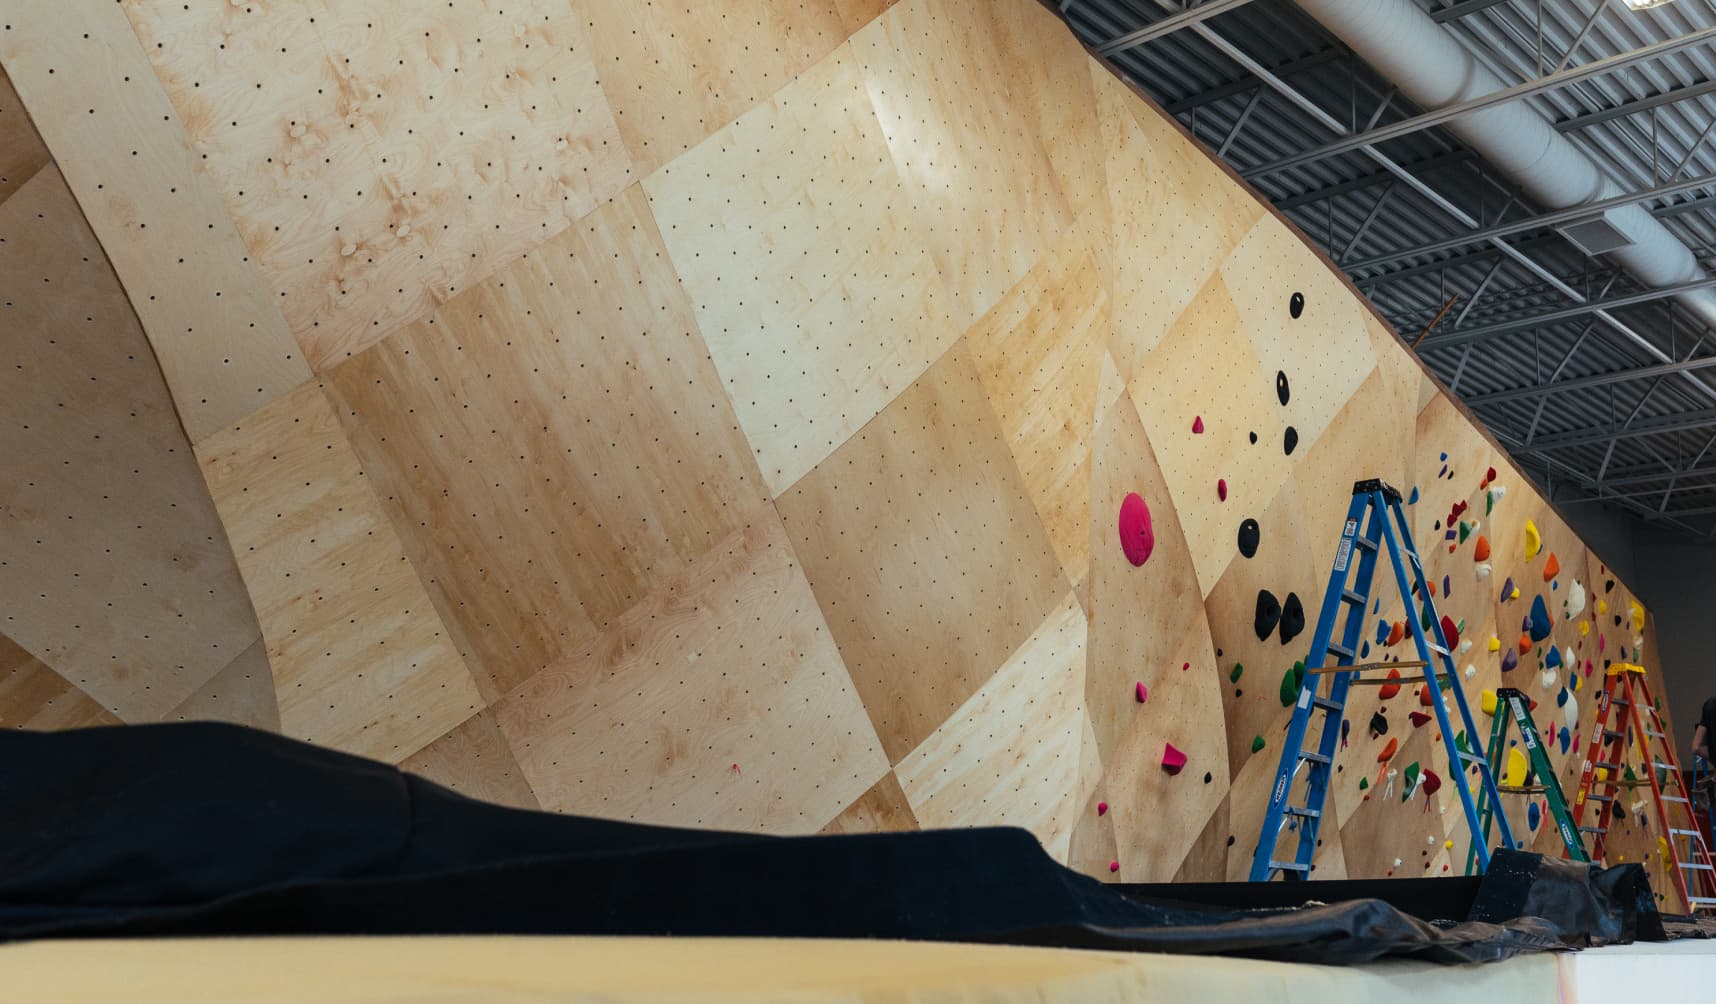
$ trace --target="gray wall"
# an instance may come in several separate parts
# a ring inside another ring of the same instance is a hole
[[[1655,618],[1660,659],[1667,693],[1659,696],[1668,703],[1681,747],[1688,746],[1703,700],[1716,694],[1716,544],[1694,542],[1685,536],[1654,528],[1636,517],[1593,503],[1560,504],[1560,510],[1580,537],[1634,589]]]

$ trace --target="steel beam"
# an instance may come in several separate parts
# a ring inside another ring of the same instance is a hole
[[[1645,98],[1627,102],[1612,108],[1576,116],[1555,123],[1555,128],[1564,133],[1577,131],[1618,118],[1626,117],[1639,112],[1716,92],[1716,79],[1684,87],[1676,88]]]
[[[1528,399],[1555,392],[1578,390],[1642,380],[1674,373],[1716,368],[1716,357],[1705,357],[1681,362],[1666,363],[1575,378],[1553,383],[1535,385],[1475,396],[1465,402],[1474,408]]]
[[[1552,90],[1668,53],[1716,39],[1716,25],[1708,28],[1546,75],[1365,132],[1346,135],[1332,142],[1241,172],[1248,180],[1415,133],[1445,123],[1463,115],[1508,103],[1548,90]]]
[[[1247,72],[1245,76],[1230,82],[1216,86],[1163,106],[1168,113],[1176,116],[1224,99],[1249,92],[1265,83],[1257,74]],[[1310,69],[1348,58],[1351,54],[1342,47],[1332,47],[1308,56],[1277,65],[1268,71],[1280,79]]]
[[[1253,0],[1207,0],[1203,4],[1163,18],[1144,27],[1120,36],[1098,46],[1097,51],[1100,56],[1111,56],[1136,47],[1212,17],[1244,6]]]
[[[1676,195],[1716,184],[1716,172],[1692,178],[1668,182],[1648,189],[1622,194],[1564,209],[1520,218],[1504,223],[1499,223],[1483,229],[1372,257],[1351,264],[1351,270],[1378,267],[1405,260],[1486,241],[1570,222],[1598,214],[1608,209],[1624,207],[1643,201]]]
[[[1529,316],[1446,332],[1429,339],[1426,345],[1450,345],[1480,340],[1497,335],[1526,330],[1578,317],[1667,298],[1695,290],[1716,286],[1716,277],[1706,277],[1684,283],[1650,289],[1601,300],[1594,300]]]
[[[1541,438],[1529,446],[1520,445],[1523,453],[1539,454],[1547,451],[1610,443],[1619,440],[1667,433],[1696,428],[1716,427],[1716,408],[1705,408],[1646,420],[1620,428],[1594,428],[1561,433]]]
[[[1716,465],[1711,466],[1689,466],[1681,468],[1665,468],[1655,471],[1645,472],[1635,468],[1628,469],[1639,473],[1618,473],[1604,478],[1596,484],[1604,488],[1622,487],[1668,481],[1680,478],[1693,478],[1711,476],[1716,476]]]

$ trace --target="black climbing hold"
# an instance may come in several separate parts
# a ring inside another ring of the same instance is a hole
[[[1291,318],[1298,319],[1301,315],[1304,308],[1304,298],[1301,292],[1296,291],[1291,295],[1289,307]]]
[[[1613,620],[1616,627],[1620,626],[1622,622],[1622,618],[1618,615],[1616,615]]]
[[[1284,406],[1288,404],[1290,396],[1290,392],[1288,380],[1284,371],[1278,371],[1276,379],[1276,390],[1279,401]]]
[[[1207,784],[1211,783],[1213,779],[1213,774],[1207,771],[1204,777],[1204,783]]]
[[[1283,442],[1284,455],[1291,455],[1298,444],[1298,434],[1293,426],[1288,426],[1285,431]]]
[[[1232,847],[1235,843],[1235,835],[1230,835],[1227,839],[1227,846]]]
[[[1235,691],[1235,698],[1243,696],[1243,690],[1236,688]]]
[[[1605,581],[1604,591],[1606,595],[1611,592],[1615,585],[1615,580],[1609,579]]]
[[[1386,735],[1389,729],[1388,723],[1386,717],[1379,711],[1374,713],[1370,721],[1370,730],[1374,736]]]
[[[1241,554],[1248,559],[1253,557],[1257,552],[1260,542],[1260,526],[1255,519],[1248,518],[1241,522],[1238,533],[1238,546]]]
[[[1280,603],[1274,595],[1267,590],[1259,590],[1254,617],[1254,628],[1259,641],[1267,639],[1280,620],[1282,613]]]
[[[1216,656],[1218,660],[1221,659],[1223,654],[1222,649],[1218,648],[1216,650]]]
[[[1288,644],[1303,631],[1305,624],[1305,615],[1300,599],[1295,593],[1290,592],[1284,602],[1279,625],[1279,637],[1283,645]]]
[[[1251,431],[1249,435],[1250,443],[1254,445],[1258,442],[1258,437],[1255,431]]]

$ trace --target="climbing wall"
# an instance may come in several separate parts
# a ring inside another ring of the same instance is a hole
[[[1078,869],[1126,882],[1244,875],[1354,480],[1379,476],[1401,487],[1474,703],[1504,684],[1530,692],[1565,777],[1604,659],[1654,657],[1647,617],[1322,256],[1161,113],[1086,52],[1036,0],[783,0],[749,4],[542,0],[482,4],[65,0],[7,4],[0,59],[23,104],[0,87],[0,268],[9,352],[2,447],[33,465],[4,500],[0,719],[32,727],[220,715],[399,764],[473,795],[514,805],[660,823],[797,833],[1017,824]],[[1409,678],[1355,695],[1317,862],[1319,876],[1435,875],[1462,870],[1468,839],[1429,700]],[[1419,607],[1383,587],[1367,617],[1367,660],[1406,659],[1399,635]],[[1521,800],[1509,810],[1537,847],[1553,836]],[[1652,824],[1640,817],[1624,853],[1649,856]]]

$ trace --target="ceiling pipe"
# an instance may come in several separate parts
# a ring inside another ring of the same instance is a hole
[[[1409,0],[1296,0],[1301,7],[1422,108],[1431,111],[1507,89],[1506,82],[1478,62],[1434,20]],[[1541,205],[1557,211],[1623,195],[1592,160],[1522,100],[1477,110],[1448,121],[1445,125]],[[1652,287],[1680,286],[1706,278],[1693,253],[1644,207],[1632,205],[1609,209],[1607,218],[1633,241],[1630,245],[1606,253],[1640,281]],[[1706,325],[1716,330],[1716,290],[1703,286],[1680,293],[1675,299]]]

